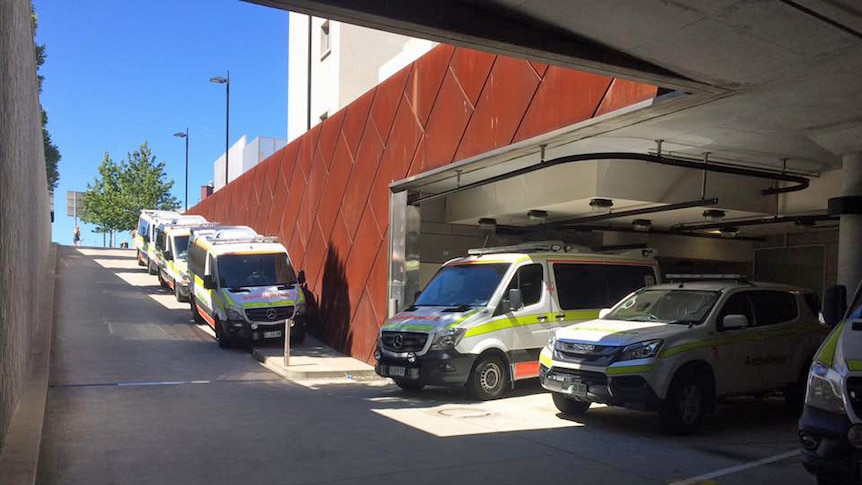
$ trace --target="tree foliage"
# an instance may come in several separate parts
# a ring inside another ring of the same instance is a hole
[[[116,163],[107,151],[98,169],[98,174],[92,183],[88,183],[84,198],[84,209],[81,219],[85,222],[94,224],[104,231],[127,231],[135,228],[141,209],[175,210],[180,207],[180,201],[169,193],[175,182],[166,180],[165,163],[157,161],[146,141],[137,150],[127,155],[127,160]]]
[[[61,159],[61,154],[58,147],[54,144],[46,127],[48,120],[47,112],[43,109],[41,111],[41,118],[46,167],[46,171],[49,191],[53,192],[57,187],[59,180],[58,164]],[[41,96],[44,77],[38,73],[46,59],[46,48],[44,44],[35,44],[36,54],[38,92]],[[31,5],[34,41],[38,24],[38,17],[33,10]]]

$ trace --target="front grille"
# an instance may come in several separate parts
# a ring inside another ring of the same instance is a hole
[[[250,321],[269,322],[283,320],[287,319],[293,316],[294,310],[294,306],[277,306],[279,307],[256,308],[246,309],[245,312],[247,317]]]
[[[384,331],[381,337],[383,348],[391,352],[418,352],[423,349],[427,341],[428,335],[424,333],[408,332],[402,332]]]
[[[571,363],[587,364],[599,366],[606,366],[610,364],[612,359],[621,347],[614,346],[605,346],[558,340],[554,347],[554,359]]]
[[[849,377],[847,380],[847,391],[850,403],[857,417],[862,417],[862,377]]]
[[[563,376],[579,380],[590,386],[607,386],[607,377],[605,374],[598,372],[578,370],[562,368],[556,367],[558,368],[554,368],[553,373],[559,376]]]

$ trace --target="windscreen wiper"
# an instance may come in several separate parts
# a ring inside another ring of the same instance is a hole
[[[227,290],[233,293],[249,293],[250,289],[242,287],[232,287]]]
[[[470,310],[472,308],[470,305],[464,304],[460,304],[455,306],[444,309],[443,312],[462,312]]]

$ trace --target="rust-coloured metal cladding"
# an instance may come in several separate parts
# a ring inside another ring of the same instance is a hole
[[[351,354],[362,360],[368,361],[373,359],[374,346],[376,342],[368,339],[364,336],[372,334],[376,334],[380,326],[380,319],[373,306],[368,292],[363,292],[358,303],[353,306],[356,310],[352,317],[350,332],[352,336],[350,339],[351,345]]]
[[[426,162],[427,158],[426,156],[427,152],[425,137],[423,137],[417,146],[415,154],[408,171],[408,177],[422,173],[428,170]]]
[[[634,82],[622,79],[614,79],[608,91],[595,114],[595,116],[600,116],[630,105],[656,97],[658,93],[658,87]]]
[[[376,89],[376,93],[371,108],[371,119],[383,145],[386,146],[388,142],[397,110],[403,98],[404,88],[412,66],[407,66],[383,82]]]
[[[300,138],[301,141],[299,155],[297,160],[299,165],[303,168],[303,173],[307,176],[311,173],[311,165],[314,154],[318,147],[318,142],[323,123],[321,123],[313,127]]]
[[[465,49],[455,49],[450,66],[450,72],[454,77],[460,87],[463,91],[471,105],[471,107],[475,107],[481,92],[490,73],[492,65],[496,59],[496,55],[480,51]]]
[[[309,244],[307,245],[306,256],[304,262],[304,268],[307,273],[316,275],[321,272],[324,260],[327,250],[327,242],[323,235],[320,226],[315,223],[310,233]]]
[[[474,112],[471,104],[467,99],[451,72],[445,76],[437,102],[426,125],[425,144],[426,149],[425,170],[442,166],[452,162],[456,152],[462,143],[462,138]]]
[[[326,170],[329,171],[336,146],[339,140],[342,136],[341,131],[345,117],[346,110],[342,109],[323,121],[318,143],[318,146],[313,164],[318,162],[318,158],[322,162]]]
[[[462,160],[481,153],[510,144],[540,82],[536,73],[527,61],[500,56],[496,61],[455,156],[455,160]]]
[[[282,231],[287,227],[295,227],[299,212],[307,185],[305,177],[301,174],[302,170],[302,166],[297,166],[296,171],[298,173],[294,176],[293,181],[288,191],[288,196],[284,210],[282,225]],[[299,235],[302,239],[304,245],[307,240],[307,235],[299,231]]]
[[[267,235],[276,235],[276,231],[272,231],[269,224],[270,215],[273,212],[272,207],[273,199],[267,188],[261,191],[261,192],[258,206],[255,213],[257,223],[259,228],[258,232]]]
[[[312,224],[317,219],[318,210],[321,199],[324,195],[324,188],[327,177],[327,172],[325,166],[322,162],[316,164],[311,167],[311,171],[298,218],[300,225],[300,230],[306,231],[310,229]]]
[[[370,108],[376,92],[377,88],[375,88],[362,95],[350,104],[346,109],[345,118],[342,127],[342,134],[346,139],[348,148],[353,158],[356,158],[369,116]]]
[[[283,187],[279,187],[274,194],[270,208],[270,212],[268,215],[266,226],[265,225],[267,234],[279,235],[282,239],[283,242],[286,242],[281,233],[281,223],[288,195],[287,190]]]
[[[304,269],[304,265],[306,254],[305,247],[301,240],[298,236],[294,235],[291,239],[284,239],[289,242],[287,246],[289,254],[295,267]]]
[[[435,101],[455,48],[448,45],[439,45],[417,60],[414,64],[406,85],[405,94],[421,125],[425,126]]]
[[[336,218],[342,205],[345,192],[352,169],[353,161],[344,139],[341,138],[336,147],[330,172],[323,190],[323,196],[318,207],[317,219],[326,237],[331,231]]]
[[[377,313],[381,319],[377,324],[382,324],[382,320],[386,318],[388,309],[388,270],[389,266],[388,255],[388,231],[385,232],[373,264],[367,284],[367,290],[371,298],[371,302]]]
[[[549,68],[550,65],[537,62],[532,60],[528,61],[531,66],[535,70],[537,75],[541,78],[544,78]]]
[[[515,142],[523,140],[591,118],[608,89],[611,81],[610,77],[574,71],[557,67],[550,67],[533,100],[514,139]],[[577,89],[570,88],[577,85]]]
[[[342,210],[350,235],[355,233],[366,204],[383,151],[383,147],[373,128],[367,129],[362,139],[352,173],[348,181],[342,206]]]
[[[347,274],[348,290],[351,302],[357,301],[366,284],[375,258],[382,241],[382,233],[377,226],[371,211],[365,210],[354,239],[347,261]],[[367,208],[366,203],[362,206]]]
[[[282,186],[283,188],[290,187],[293,180],[293,176],[297,165],[296,161],[298,156],[300,144],[298,140],[294,140],[294,141],[281,150],[282,155],[281,160],[280,174]]]

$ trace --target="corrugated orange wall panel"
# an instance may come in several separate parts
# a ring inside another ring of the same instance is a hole
[[[262,233],[279,236],[298,267],[306,270],[309,288],[316,301],[321,325],[319,332],[332,346],[370,363],[377,334],[387,312],[389,183],[655,97],[657,87],[442,44],[411,64],[188,211],[214,221],[247,225]]]

